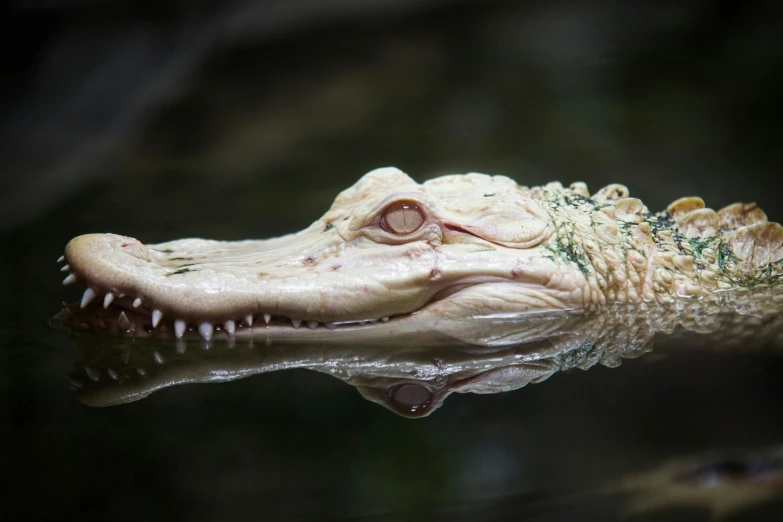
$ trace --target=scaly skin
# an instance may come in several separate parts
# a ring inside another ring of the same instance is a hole
[[[323,343],[456,340],[473,345],[501,345],[553,334],[545,319],[565,313],[590,313],[612,305],[668,309],[697,301],[699,314],[779,307],[783,269],[783,226],[769,221],[754,204],[734,204],[715,213],[698,198],[679,199],[662,212],[653,214],[622,185],[609,185],[591,196],[582,182],[565,188],[557,182],[529,189],[506,177],[477,174],[445,176],[419,184],[395,168],[373,170],[339,195],[326,215],[299,233],[269,240],[230,242],[188,239],[153,245],[110,233],[79,236],[67,244],[64,257],[71,274],[65,282],[80,281],[87,285],[78,325],[120,335],[139,337],[234,337]],[[392,210],[402,203],[418,206],[421,225],[407,231],[419,218],[409,212],[396,222]],[[511,341],[497,321],[514,318],[515,332]],[[765,302],[753,302],[756,294],[765,296]]]

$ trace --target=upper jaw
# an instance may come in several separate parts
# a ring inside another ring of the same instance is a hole
[[[77,237],[67,245],[64,258],[71,273],[65,282],[79,280],[88,286],[80,304],[83,309],[93,301],[92,310],[102,306],[109,309],[96,324],[111,324],[111,329],[140,336],[163,325],[157,333],[173,332],[178,338],[193,330],[209,340],[219,332],[234,335],[253,335],[252,324],[282,328],[285,334],[304,325],[314,330],[362,327],[423,311],[429,304],[449,297],[456,289],[488,283],[513,281],[536,291],[544,291],[554,295],[553,308],[563,308],[571,303],[555,289],[546,289],[554,270],[550,262],[533,250],[525,257],[502,248],[486,248],[468,243],[434,246],[426,242],[379,246],[362,239],[347,242],[318,222],[299,233],[270,240],[226,242],[197,239],[187,239],[147,246],[133,238],[111,234],[93,234]],[[483,292],[471,298],[471,306],[482,306]],[[423,316],[407,323],[412,328],[421,328]],[[464,312],[458,307],[450,307],[452,318]]]

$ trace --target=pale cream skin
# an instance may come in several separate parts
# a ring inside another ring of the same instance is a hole
[[[783,226],[769,222],[756,206],[736,204],[716,212],[706,208],[699,198],[687,198],[674,202],[665,213],[653,215],[621,185],[611,185],[590,196],[584,183],[526,188],[506,177],[475,174],[445,176],[419,184],[398,169],[384,168],[370,172],[338,196],[328,212],[304,231],[273,239],[232,242],[186,239],[146,246],[136,239],[112,234],[90,234],[71,239],[65,251],[69,283],[79,281],[88,286],[80,307],[96,310],[94,328],[120,335],[145,336],[259,337],[309,342],[354,339],[373,341],[440,336],[475,344],[492,344],[504,336],[495,326],[477,332],[475,324],[540,313],[582,312],[613,303],[666,303],[678,298],[696,298],[718,303],[719,292],[758,285],[778,286],[783,268]]]

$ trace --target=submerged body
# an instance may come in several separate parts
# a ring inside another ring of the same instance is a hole
[[[78,326],[118,335],[140,337],[256,338],[313,343],[416,341],[458,341],[469,345],[494,346],[549,339],[558,332],[558,315],[592,312],[611,305],[676,310],[684,302],[699,302],[683,320],[703,329],[697,317],[729,311],[744,313],[778,306],[783,280],[783,229],[753,204],[738,203],[717,211],[706,208],[701,198],[678,199],[661,212],[652,213],[622,185],[610,185],[591,195],[581,182],[566,188],[556,182],[529,189],[506,177],[477,174],[445,176],[419,184],[395,168],[373,170],[339,195],[329,211],[305,230],[279,238],[233,242],[187,239],[152,245],[114,234],[94,234],[76,237],[66,246],[67,284],[78,280],[87,286],[78,314]],[[753,302],[753,294],[765,295],[766,302]]]

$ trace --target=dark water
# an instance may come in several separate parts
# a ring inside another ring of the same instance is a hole
[[[96,175],[65,181],[62,195],[3,233],[0,279],[0,418],[3,519],[159,520],[617,520],[629,509],[628,495],[606,492],[607,484],[656,469],[677,458],[688,461],[672,477],[734,476],[736,460],[761,473],[738,473],[758,491],[769,487],[773,493],[733,514],[732,520],[781,520],[781,483],[759,480],[778,468],[773,448],[783,443],[783,357],[720,353],[683,344],[610,368],[568,371],[514,392],[489,395],[455,394],[431,417],[409,421],[363,399],[353,388],[329,376],[306,370],[275,372],[230,383],[171,387],[132,404],[94,409],[78,403],[65,378],[81,355],[67,336],[46,326],[62,300],[76,300],[78,289],[62,287],[55,260],[70,237],[87,232],[118,232],[150,242],[189,236],[234,239],[275,235],[303,228],[326,210],[336,194],[372,167],[395,164],[419,180],[450,172],[478,171],[508,174],[526,185],[583,180],[594,190],[613,181],[624,183],[653,210],[681,196],[699,194],[713,209],[738,200],[756,201],[775,222],[783,220],[779,153],[783,47],[773,21],[774,6],[703,3],[684,8],[643,3],[631,10],[610,3],[533,5],[504,2],[481,7],[469,2],[411,14],[334,22],[272,37],[246,39],[203,56],[198,68],[145,112],[143,120],[106,154]],[[637,520],[709,520],[707,506],[673,507],[639,515]],[[3,174],[35,195],[35,171],[18,168]],[[663,488],[647,487],[648,498],[663,498]]]

